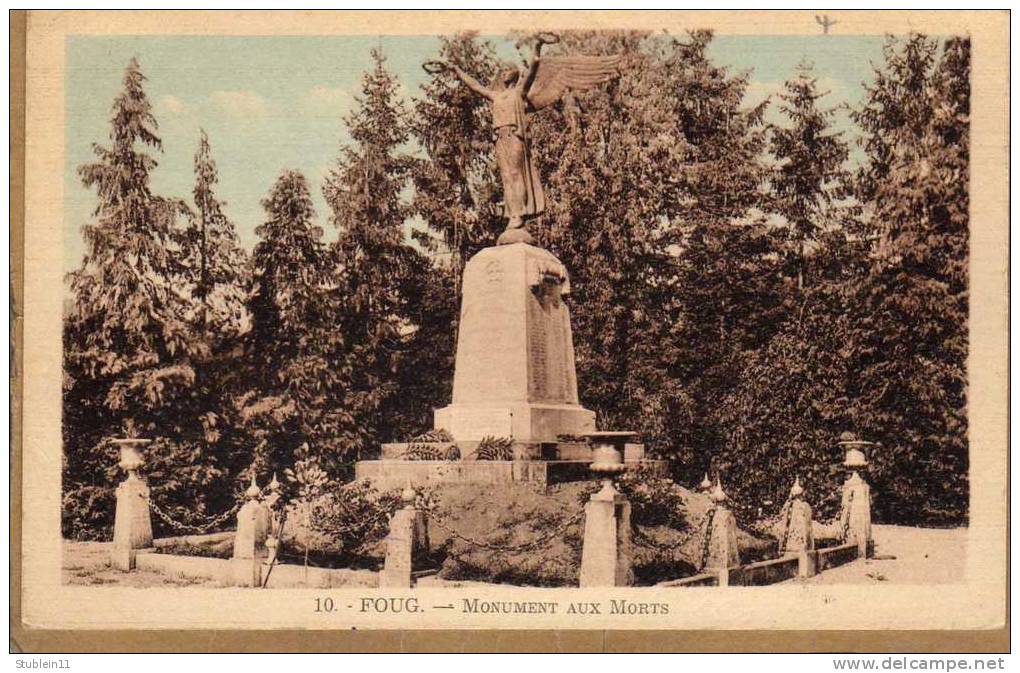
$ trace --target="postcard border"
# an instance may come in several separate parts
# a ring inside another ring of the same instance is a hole
[[[702,631],[620,630],[592,631],[555,630],[535,631],[509,630],[409,630],[343,631],[293,629],[265,630],[59,630],[27,628],[21,620],[22,462],[23,304],[24,296],[26,41],[28,10],[10,11],[10,121],[11,143],[10,210],[10,252],[14,350],[11,388],[12,468],[10,478],[11,548],[11,643],[21,652],[305,652],[309,651],[338,652],[967,652],[996,653],[1009,651],[1009,575],[1006,579],[1006,625],[1001,629],[982,631],[771,631],[767,630],[741,631],[739,639],[729,630]],[[1007,508],[1007,564],[1009,557]]]

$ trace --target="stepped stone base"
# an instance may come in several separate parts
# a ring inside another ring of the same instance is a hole
[[[477,441],[487,436],[519,438],[526,441],[537,441],[554,442],[560,434],[582,435],[596,430],[595,413],[576,404],[548,404],[523,402],[518,404],[496,405],[482,405],[454,404],[434,411],[434,427],[446,429],[457,441]]]
[[[386,490],[405,487],[409,482],[414,487],[426,486],[444,483],[498,483],[523,482],[542,487],[557,483],[588,480],[595,478],[589,470],[590,461],[578,460],[523,460],[501,461],[475,460],[449,461],[416,461],[383,459],[358,461],[355,467],[356,479],[369,479],[377,489]],[[659,460],[626,460],[626,465],[633,467],[640,466],[658,471],[665,475],[667,471],[667,462]]]
[[[394,461],[401,460],[428,460],[420,453],[427,453],[438,456],[437,460],[447,461],[446,455],[455,447],[461,461],[478,461],[477,451],[480,441],[460,441],[458,442],[420,442],[388,443],[382,444],[382,459]],[[579,441],[541,442],[527,442],[519,441],[513,443],[511,449],[513,461],[539,460],[550,461],[582,461],[588,463],[593,460],[592,449],[588,443]],[[645,457],[645,446],[640,443],[626,443],[624,451],[624,461],[642,461]],[[412,451],[417,450],[419,455],[411,456]]]

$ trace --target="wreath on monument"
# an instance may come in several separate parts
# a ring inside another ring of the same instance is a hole
[[[439,428],[417,435],[409,440],[407,448],[402,455],[406,460],[455,461],[461,458],[460,448],[455,445],[450,446],[437,446],[437,444],[450,444],[455,441],[453,437],[446,429]]]
[[[452,461],[459,460],[460,456],[460,450],[456,445],[445,447],[429,443],[412,442],[408,446],[403,455],[407,460],[414,461]]]
[[[480,442],[475,452],[477,460],[500,461],[507,461],[513,459],[513,439],[505,437],[484,436]]]

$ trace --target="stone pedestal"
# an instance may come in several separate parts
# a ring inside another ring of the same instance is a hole
[[[814,575],[814,564],[811,552],[815,549],[812,526],[813,513],[809,504],[801,498],[796,498],[790,502],[789,524],[784,536],[784,554],[798,557],[798,577],[810,577]]]
[[[871,555],[871,538],[870,487],[855,470],[843,485],[843,495],[842,502],[844,522],[846,529],[845,543],[853,543],[858,545],[860,558],[865,558]]]
[[[611,482],[606,481],[600,491],[592,495],[585,508],[585,524],[579,584],[581,588],[597,587],[630,586],[633,582],[630,515],[631,507],[627,499],[614,488]]]
[[[424,515],[412,505],[408,505],[394,513],[386,540],[386,553],[383,569],[379,576],[379,588],[409,588],[412,584],[412,573],[415,563],[427,553],[429,545],[427,527]]]
[[[581,435],[595,430],[595,414],[579,405],[569,310],[561,297],[570,292],[567,271],[553,254],[524,242],[483,249],[465,265],[452,404],[435,412],[434,427],[448,430],[457,441],[477,441],[486,436],[509,437],[522,441],[553,442],[560,434]]]
[[[808,503],[798,497],[790,502],[789,523],[784,535],[784,551],[788,553],[798,553],[802,551],[810,551],[814,549],[814,543],[812,527],[812,509]]]
[[[116,489],[116,503],[113,548],[111,559],[111,565],[119,570],[128,571],[134,568],[135,550],[152,547],[153,540],[149,500],[149,488],[132,470],[127,477]]]
[[[737,527],[734,515],[726,506],[718,505],[713,515],[709,536],[707,557],[703,570],[707,572],[717,572],[719,576],[719,586],[725,586],[729,584],[729,569],[740,565],[739,549],[737,538]]]
[[[231,562],[231,584],[238,586],[261,586],[262,562],[267,556],[266,540],[269,534],[270,522],[270,514],[268,508],[254,499],[251,499],[242,506],[237,515],[237,528],[234,540],[234,547]]]

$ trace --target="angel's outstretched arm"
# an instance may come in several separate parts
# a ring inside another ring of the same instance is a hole
[[[522,90],[525,96],[530,89],[538,70],[541,59],[540,53],[544,43],[540,39],[536,44],[534,50],[534,54],[527,73],[522,85]]]
[[[494,92],[481,84],[474,78],[466,73],[459,67],[451,64],[452,70],[457,74],[458,78],[474,92],[490,100],[494,98]]]

